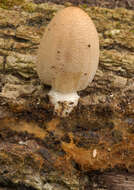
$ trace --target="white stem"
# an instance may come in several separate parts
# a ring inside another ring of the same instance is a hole
[[[68,93],[61,93],[56,91],[52,89],[49,93],[49,95],[48,93],[51,102],[54,106],[54,110],[57,115],[62,117],[66,117],[71,112],[75,106],[77,106],[79,98],[78,94],[76,93],[78,92]]]

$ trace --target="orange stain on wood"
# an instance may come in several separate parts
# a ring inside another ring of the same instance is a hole
[[[57,125],[61,122],[60,121],[58,118],[55,118],[53,119],[46,124],[47,128],[47,131],[52,131],[56,130]]]
[[[59,118],[55,118],[53,119],[46,124],[47,130],[47,131],[52,132],[56,135],[56,136],[61,137],[64,135],[64,131],[61,130],[58,126],[60,123],[60,119]]]
[[[0,129],[7,128],[20,133],[21,132],[26,132],[30,134],[32,134],[36,137],[41,138],[39,139],[44,139],[47,134],[47,133],[44,129],[40,128],[37,124],[33,122],[20,121],[14,120],[16,119],[8,118],[10,119],[5,119],[1,121],[0,120],[1,126],[0,124]]]

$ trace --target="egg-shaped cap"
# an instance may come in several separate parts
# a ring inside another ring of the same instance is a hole
[[[98,64],[99,60],[99,41],[97,32],[94,24],[90,18],[82,9],[75,7],[69,7],[59,11],[53,18],[46,28],[43,38],[41,40],[38,55],[37,71],[41,80],[46,84],[52,85],[52,88],[58,92],[65,93],[70,93],[78,91],[86,88],[93,78],[97,69]]]

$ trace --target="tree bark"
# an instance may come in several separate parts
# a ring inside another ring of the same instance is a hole
[[[99,67],[93,82],[84,90],[79,92],[80,98],[79,104],[70,115],[69,117],[62,119],[53,114],[53,107],[50,103],[46,95],[50,88],[41,83],[37,75],[35,66],[37,50],[39,43],[46,26],[57,11],[65,6],[50,4],[36,4],[29,2],[23,3],[10,8],[0,8],[0,181],[1,189],[22,189],[30,189],[30,188],[42,190],[53,189],[61,190],[94,189],[92,190],[105,189],[115,190],[123,189],[132,190],[134,187],[133,177],[134,168],[134,67],[134,12],[132,11],[120,8],[114,10],[103,8],[83,8],[91,17],[96,25],[100,40],[100,60]]]

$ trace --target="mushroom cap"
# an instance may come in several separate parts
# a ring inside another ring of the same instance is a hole
[[[53,89],[59,92],[64,93],[69,93],[78,91],[83,89],[87,87],[90,81],[92,81],[97,69],[98,64],[99,60],[99,41],[97,32],[94,24],[90,18],[82,9],[75,7],[68,7],[58,12],[51,21],[46,28],[43,38],[41,40],[38,53],[37,71],[40,78],[45,84],[51,85]]]

